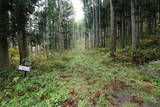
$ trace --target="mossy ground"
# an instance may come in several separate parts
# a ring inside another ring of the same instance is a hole
[[[120,63],[112,62],[107,53],[101,49],[94,49],[89,51],[85,51],[80,45],[74,49],[63,54],[55,54],[51,56],[47,59],[38,59],[34,61],[32,69],[27,78],[22,78],[21,75],[22,73],[17,71],[7,80],[2,80],[6,82],[2,86],[0,93],[0,106],[3,107],[66,107],[160,107],[160,79],[158,73],[154,72],[145,66],[146,67],[136,67],[129,63]]]

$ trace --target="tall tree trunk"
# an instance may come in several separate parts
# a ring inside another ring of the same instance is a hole
[[[99,43],[99,35],[98,22],[98,10],[96,5],[95,7],[95,29],[96,39],[95,37],[96,41],[95,40],[96,44],[96,47],[98,47]],[[96,4],[97,4],[97,3],[96,2]]]
[[[125,48],[125,35],[126,37],[125,32],[125,17],[123,12],[122,19],[122,48]]]
[[[87,30],[85,33],[85,49],[88,50],[89,50],[89,35]]]
[[[29,55],[28,51],[27,40],[25,29],[25,28],[24,24],[23,27],[21,31],[19,32],[18,39],[19,50],[20,58],[20,64],[24,65],[26,59]]]
[[[114,57],[114,53],[116,49],[115,45],[116,47],[115,42],[115,16],[114,9],[113,0],[110,0],[110,15],[111,29],[110,42],[110,48],[111,56]]]
[[[94,25],[95,21],[95,16],[94,7],[92,7],[92,27],[91,40],[91,48],[95,47],[94,46],[94,42],[95,34],[94,30],[95,32],[95,23]]]
[[[132,50],[134,50],[138,48],[138,31],[135,29],[137,29],[136,26],[137,21],[136,23],[135,9],[135,0],[131,0],[131,15],[132,29]]]
[[[99,37],[99,47],[102,47],[103,43],[102,45],[103,41],[102,43],[102,34],[101,21],[101,6],[102,8],[101,0],[98,0],[98,6],[99,4],[98,9],[98,20],[99,18],[98,23],[98,27],[99,31],[98,29],[99,33],[98,31],[99,35],[98,33]]]
[[[64,36],[62,34],[62,16],[63,12],[62,1],[60,0],[58,0],[58,5],[60,10],[59,11],[59,36],[58,34],[59,38],[59,50],[61,53],[64,49]]]
[[[18,44],[19,48],[20,60],[20,64],[24,65],[26,59],[29,55],[28,47],[27,43],[27,39],[26,30],[27,17],[25,13],[27,13],[24,7],[25,7],[25,4],[22,4],[22,6],[21,4],[17,13],[18,27],[19,32],[18,33]]]
[[[97,17],[96,13],[96,9],[95,8],[97,7],[93,6],[94,12],[94,24],[93,22],[94,28],[94,45],[96,48],[97,42],[97,34],[96,31],[97,33],[97,29],[96,22],[97,18],[96,15]]]
[[[8,27],[8,3],[9,5],[8,0],[1,0],[0,3],[0,69],[4,69],[8,66],[9,62],[8,47],[7,39]]]

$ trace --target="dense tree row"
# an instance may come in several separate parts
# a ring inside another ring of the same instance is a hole
[[[46,50],[45,50],[47,53],[55,51],[62,51],[65,49],[69,49],[71,46],[72,33],[73,19],[73,8],[70,1],[61,0],[57,0],[53,1],[54,0],[48,0],[48,3],[44,11],[34,13],[34,20],[33,20],[30,22],[34,25],[33,26],[37,25],[36,29],[35,29],[32,31],[35,36],[36,37],[32,36],[31,41],[32,39],[32,44],[37,45],[35,44],[41,43]],[[56,4],[57,3],[59,4]],[[34,39],[35,38],[37,39]]]
[[[0,68],[5,68],[9,63],[9,59],[8,48],[18,48],[20,57],[20,63],[24,64],[27,57],[29,57],[29,54],[36,50],[38,52],[42,51],[47,55],[51,53],[56,51],[63,52],[63,50],[71,48],[73,45],[73,35],[80,35],[76,39],[85,37],[85,48],[87,49],[95,47],[103,47],[110,46],[111,56],[115,56],[116,46],[124,48],[129,45],[134,52],[142,45],[140,41],[153,36],[159,34],[160,12],[160,0],[82,0],[83,4],[84,4],[85,20],[76,24],[73,20],[73,9],[72,4],[70,0],[6,0],[0,0],[0,63]]]
[[[89,45],[87,42],[86,46],[87,48],[92,47],[104,47],[106,44],[106,40],[109,40],[110,50],[113,56],[116,49],[116,44],[118,44],[119,43],[122,48],[125,48],[125,46],[130,45],[132,48],[132,50],[135,50],[141,47],[139,41],[152,36],[158,34],[158,29],[160,21],[160,1],[158,0],[83,0],[85,15],[86,35],[86,41],[90,41]]]
[[[8,49],[11,48],[17,48],[18,46],[20,58],[20,64],[24,64],[27,57],[29,57],[29,53],[33,53],[33,46],[38,51],[42,50],[47,54],[48,54],[54,51],[61,51],[61,52],[65,49],[69,49],[71,46],[72,33],[73,19],[73,9],[72,5],[70,1],[62,0],[45,0],[44,2],[40,0],[0,0],[0,54],[0,68],[6,68],[9,63],[9,58]]]

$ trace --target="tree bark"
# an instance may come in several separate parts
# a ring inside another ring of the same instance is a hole
[[[138,48],[138,33],[136,25],[137,21],[136,23],[135,9],[135,0],[131,0],[131,15],[132,29],[132,50],[134,50]]]
[[[111,56],[114,56],[114,53],[116,49],[115,44],[115,16],[114,9],[113,0],[110,0],[110,15],[111,29],[110,42],[110,48]]]
[[[18,44],[19,48],[20,60],[20,64],[24,65],[22,64],[24,64],[26,59],[29,55],[28,47],[27,42],[26,28],[27,18],[27,14],[26,14],[27,12],[24,7],[25,7],[25,4],[20,4],[22,5],[18,5],[20,6],[17,13],[18,28]]]
[[[85,33],[85,49],[88,50],[89,50],[89,35],[87,31]]]
[[[27,43],[27,39],[25,30],[25,26],[22,27],[24,27],[23,30],[19,32],[18,39],[19,50],[20,58],[20,64],[24,65],[22,64],[24,64],[26,59],[29,55]]]
[[[58,0],[58,5],[60,10],[59,11],[59,51],[62,52],[63,52],[64,48],[64,36],[62,34],[62,16],[63,12],[62,1],[60,0]]]
[[[102,39],[102,34],[101,21],[101,6],[102,8],[101,0],[98,0],[98,6],[99,4],[98,9],[98,27],[99,31],[98,29],[99,33],[98,31],[99,35],[98,33],[99,37],[99,47],[102,47],[103,46],[102,42],[103,44]]]
[[[9,63],[8,47],[7,39],[8,27],[8,3],[9,5],[8,0],[1,0],[0,3],[0,69],[4,69],[7,68],[7,67]]]

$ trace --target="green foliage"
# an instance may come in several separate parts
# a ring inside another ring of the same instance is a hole
[[[137,107],[139,105],[130,103],[128,104],[124,104],[121,106],[119,107]]]
[[[13,82],[19,82],[17,81],[21,78],[17,77],[14,77],[13,80]]]
[[[138,65],[141,64],[148,63],[148,62],[160,59],[160,50],[159,52],[160,48],[158,47],[159,41],[158,43],[159,39],[159,36],[152,36],[152,37],[140,41],[141,47],[138,49],[134,51],[133,52],[129,46],[128,46],[123,49],[122,48],[118,48],[115,54],[116,54],[116,57],[119,62],[131,62]]]
[[[70,61],[73,57],[72,56],[68,54],[64,54],[62,57],[62,60],[65,61]]]
[[[64,68],[65,70],[66,66],[65,64],[67,63],[61,60],[56,60],[58,61],[54,61],[53,66],[54,68],[63,70]]]
[[[158,44],[159,46],[159,42],[160,38],[159,35],[152,35],[152,36],[146,39],[141,40],[140,43],[140,44],[142,48],[149,47],[157,47]]]
[[[22,107],[35,106],[41,107],[42,106],[56,106],[54,107],[60,106],[61,103],[65,100],[66,100],[68,91],[64,83],[56,80],[56,74],[53,75],[45,73],[44,75],[36,77],[28,78],[27,78],[23,80],[19,80],[19,83],[15,84],[17,85],[12,86],[13,89],[8,88],[2,92],[1,93],[1,101],[0,106],[6,106],[13,107],[18,106]]]
[[[148,69],[150,70],[158,72],[160,72],[160,61],[153,61],[155,62],[150,62],[149,65],[150,68]]]
[[[111,61],[113,61],[112,58],[111,59],[109,52],[107,55],[103,56],[102,63],[102,64],[107,65],[114,63]]]
[[[130,47],[126,47],[125,49],[117,49],[116,56],[120,61],[125,62],[131,62],[132,58],[132,50],[131,52]]]
[[[10,48],[9,50],[9,54],[10,62],[15,65],[18,65],[19,63],[19,52],[17,48]]]
[[[150,48],[138,49],[135,51],[133,51],[127,47],[128,48],[122,49],[121,48],[117,50],[116,55],[117,59],[121,62],[131,62],[137,64],[142,64],[147,63],[151,61],[153,61],[159,59],[160,59],[160,53],[159,48]]]
[[[48,59],[43,60],[45,59],[38,59],[34,61],[32,66],[34,67],[32,68],[35,68],[41,71],[48,72],[58,70],[62,71],[66,69],[66,66],[69,60],[70,61],[72,58],[73,57],[69,54],[64,54],[60,55],[59,53],[56,53],[48,57]]]
[[[32,21],[30,22],[32,26],[33,27],[35,28],[30,34],[29,40],[35,44],[41,44],[41,43],[45,44],[44,47],[49,51],[59,51],[59,49],[60,41],[58,40],[60,36],[63,36],[64,46],[63,48],[68,49],[70,48],[70,43],[72,38],[72,34],[73,16],[73,9],[72,4],[70,0],[60,0],[62,1],[56,0],[48,0],[48,3],[43,10],[44,11],[36,11],[33,15]],[[59,29],[60,27],[61,29],[61,30]],[[43,3],[42,5],[44,5]]]
[[[78,105],[78,107],[93,106],[93,104],[97,104],[94,106],[101,107],[112,106],[113,103],[118,104],[120,99],[126,100],[121,103],[120,107],[136,107],[140,104],[130,102],[130,99],[134,96],[138,97],[140,101],[144,101],[147,105],[151,105],[159,104],[160,88],[159,84],[160,80],[157,74],[150,74],[154,72],[146,67],[152,66],[153,70],[159,70],[159,61],[150,63],[151,64],[144,66],[147,68],[142,67],[136,67],[132,65],[128,66],[126,63],[116,62],[111,61],[109,54],[105,52],[105,49],[95,49],[85,52],[82,47],[78,47],[78,48],[68,52],[61,54],[56,53],[52,55],[47,59],[34,59],[33,64],[32,70],[25,79],[18,75],[13,75],[11,81],[6,83],[4,88],[0,92],[0,106],[15,107],[19,106],[26,107],[30,106],[37,107],[59,107],[63,104],[73,103]],[[52,72],[46,72],[48,71],[54,71]],[[66,71],[64,72],[58,72],[60,71]],[[4,74],[1,71],[0,74]],[[118,98],[115,97],[118,96]]]
[[[9,51],[9,55],[10,57],[14,57],[18,56],[19,53],[17,48],[10,48]]]
[[[48,59],[53,60],[59,60],[61,57],[62,56],[58,53],[54,53],[48,57]]]
[[[109,102],[106,101],[104,96],[101,96],[98,102],[98,106],[101,107],[105,107],[109,106]]]
[[[156,60],[160,58],[160,53],[159,48],[151,48],[153,49],[147,48],[149,49],[141,49],[136,51],[132,53],[133,58],[137,58],[137,61],[138,59],[140,63],[143,64],[143,63],[151,61]]]
[[[50,61],[42,61],[44,62],[40,62],[36,65],[39,70],[44,72],[48,72],[52,71],[52,67],[53,63]]]
[[[152,61],[154,62],[150,62],[149,64],[142,66],[143,69],[147,71],[153,71],[149,74],[150,76],[154,75],[158,76],[157,79],[160,75],[160,61]]]
[[[39,63],[35,62],[37,63],[33,65],[35,67],[39,70],[44,72],[48,72],[58,70],[64,70],[66,67],[66,62],[61,60],[56,60],[50,61],[52,60],[46,61],[44,61],[40,60],[43,62],[37,62]]]

